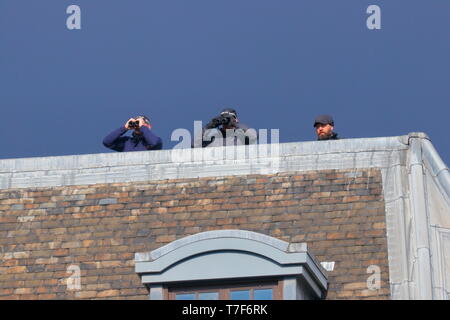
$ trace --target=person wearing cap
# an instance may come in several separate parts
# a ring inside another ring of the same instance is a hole
[[[221,111],[219,115],[211,119],[211,121],[202,129],[202,137],[194,137],[195,141],[192,146],[203,146],[201,147],[214,146],[241,145],[247,145],[256,143],[257,139],[257,135],[256,130],[240,122],[235,109],[231,108],[226,108]]]
[[[314,125],[318,139],[316,139],[320,141],[327,140],[338,140],[338,134],[333,131],[334,129],[334,121],[332,117],[328,115],[320,115],[315,118]]]
[[[141,151],[150,150],[158,150],[162,149],[162,139],[153,133],[149,118],[143,115],[141,115],[130,119],[123,125],[106,136],[103,140],[103,145],[106,147],[119,152]],[[133,130],[132,135],[130,136],[123,135],[130,130]]]

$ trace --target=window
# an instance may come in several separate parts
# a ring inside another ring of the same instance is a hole
[[[258,233],[241,230],[216,230],[196,234],[177,240],[151,252],[136,253],[135,260],[135,269],[141,278],[142,283],[149,289],[149,295],[150,299],[232,300],[308,299],[320,299],[325,296],[328,284],[325,271],[308,251],[305,243],[290,243]]]
[[[169,287],[164,289],[164,294],[166,299],[173,300],[278,300],[282,299],[282,281],[263,282],[245,283],[230,283],[197,287]]]

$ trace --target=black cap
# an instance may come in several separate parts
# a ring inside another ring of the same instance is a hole
[[[318,124],[331,124],[329,125],[334,126],[334,122],[332,117],[328,115],[320,115],[316,117],[314,123],[314,127]]]
[[[221,113],[221,114],[226,113],[231,113],[235,115],[235,117],[237,117],[237,113],[235,109],[230,108],[226,108],[222,110]]]

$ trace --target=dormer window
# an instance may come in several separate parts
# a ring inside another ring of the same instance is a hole
[[[135,259],[136,263],[135,270],[140,276],[143,283],[150,291],[149,299],[202,300],[228,300],[321,299],[325,297],[327,288],[327,277],[324,270],[307,250],[305,243],[289,243],[258,233],[240,230],[217,230],[196,234],[177,240],[151,252],[141,253],[136,253]]]

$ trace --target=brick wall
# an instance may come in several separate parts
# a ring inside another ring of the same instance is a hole
[[[134,271],[134,252],[150,251],[179,238],[200,232],[218,229],[240,229],[258,232],[289,242],[307,242],[309,251],[320,261],[336,261],[334,272],[328,272],[330,284],[327,299],[388,299],[390,295],[384,201],[379,169],[357,170],[336,170],[268,175],[254,175],[125,183],[46,188],[0,190],[0,299],[104,299],[108,298],[129,299],[147,299],[148,292]],[[377,265],[381,271],[381,290],[367,290],[367,267]],[[67,290],[67,279],[71,274],[66,272],[70,266],[79,266],[81,273],[81,290]]]

